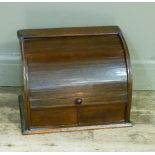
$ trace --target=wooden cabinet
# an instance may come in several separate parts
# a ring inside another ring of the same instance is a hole
[[[130,69],[130,63],[128,50],[120,30],[117,26],[98,26],[100,27],[66,28],[42,29],[18,30],[18,36],[20,40],[23,66],[23,70],[24,88],[23,93],[19,98],[23,133],[25,134],[49,132],[56,131],[67,131],[79,129],[86,129],[102,127],[113,124],[118,124],[127,125],[130,121],[130,114],[132,83]]]

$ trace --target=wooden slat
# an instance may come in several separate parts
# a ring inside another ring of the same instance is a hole
[[[30,99],[31,108],[35,108],[56,107],[61,107],[61,106],[65,107],[74,106],[76,105],[75,101],[77,98],[81,98],[82,100],[81,106],[90,105],[103,104],[111,104],[121,102],[127,102],[127,93],[126,93],[123,91],[118,91],[114,92],[110,92],[99,94],[100,95],[96,94],[96,97],[94,93],[92,96],[79,95],[71,98],[61,98],[57,99],[51,98],[34,99]],[[111,97],[112,96],[114,97]]]
[[[120,31],[118,26],[98,26],[94,27],[81,27],[65,28],[57,28],[41,29],[33,29],[19,30],[18,33],[18,37],[21,38],[27,39],[27,38],[31,39],[29,38],[46,37],[56,37],[69,36],[73,36],[90,35],[99,35],[114,34],[118,33]]]

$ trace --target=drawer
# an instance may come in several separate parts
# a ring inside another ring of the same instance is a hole
[[[125,118],[125,108],[126,104],[124,103],[117,103],[113,104],[109,104],[92,106],[79,106],[78,109],[78,117],[79,125],[84,125],[101,124],[111,123],[120,122],[124,122]]]
[[[39,127],[45,127],[51,126],[49,127],[66,126],[70,126],[74,125],[74,127],[77,123],[77,109],[73,107],[68,107],[70,108],[35,108],[31,109],[31,124],[32,128]]]
[[[125,109],[126,103],[112,103],[114,104],[110,104],[86,105],[81,105],[74,107],[67,107],[47,108],[35,108],[31,109],[31,124],[32,128],[40,127],[41,128],[46,126],[47,127],[51,128],[64,127],[68,126],[69,128],[70,126],[85,125],[102,124],[120,122],[124,122],[125,118]]]

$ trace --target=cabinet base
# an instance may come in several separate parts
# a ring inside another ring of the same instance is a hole
[[[119,128],[126,127],[132,127],[132,124],[130,123],[119,123],[115,124],[101,125],[82,126],[74,127],[58,128],[39,128],[28,130],[22,131],[23,136],[24,135],[39,134],[51,133],[60,132],[71,132],[75,131],[88,130],[103,129]]]
[[[22,95],[21,94],[18,98],[19,102],[20,115],[21,119],[21,125],[22,133],[23,135],[40,134],[48,133],[61,132],[71,132],[76,131],[87,130],[104,129],[118,128],[127,127],[132,127],[132,124],[129,122],[115,123],[99,125],[88,125],[82,126],[68,127],[52,128],[38,128],[30,129],[26,129],[25,122],[25,118],[23,108],[24,110],[23,99]]]

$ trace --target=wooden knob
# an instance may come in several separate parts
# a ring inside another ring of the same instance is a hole
[[[81,104],[82,103],[82,99],[80,98],[76,98],[75,101],[76,104]]]

